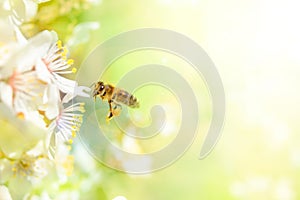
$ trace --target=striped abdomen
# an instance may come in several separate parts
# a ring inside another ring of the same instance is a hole
[[[116,88],[115,88],[112,96],[112,100],[118,103],[121,103],[126,105],[132,108],[136,108],[139,107],[139,104],[136,98],[131,94],[124,90],[123,90]]]

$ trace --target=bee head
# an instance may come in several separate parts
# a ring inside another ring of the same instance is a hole
[[[94,98],[95,96],[100,94],[101,96],[105,91],[105,86],[103,82],[102,81],[98,81],[95,85],[93,95]]]

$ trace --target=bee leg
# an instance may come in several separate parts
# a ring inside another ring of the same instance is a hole
[[[113,117],[113,113],[111,112],[110,111],[107,117],[106,116],[106,121],[109,122]]]
[[[106,118],[107,123],[108,122],[112,119],[114,115],[113,116],[112,105],[111,106],[112,101],[110,100],[108,101],[109,105],[109,113],[107,117]]]
[[[112,102],[112,112],[114,116],[119,116],[121,112],[122,108],[121,105],[116,103]]]

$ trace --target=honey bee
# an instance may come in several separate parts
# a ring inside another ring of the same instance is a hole
[[[106,119],[107,121],[111,120],[114,116],[119,116],[122,108],[121,104],[123,104],[129,107],[133,108],[137,108],[139,107],[139,103],[137,99],[131,94],[123,89],[117,88],[110,84],[104,84],[104,82],[100,81],[98,81],[98,82],[94,84],[94,88],[93,93],[94,100],[96,100],[97,94],[104,101],[108,101],[109,107],[109,112]]]

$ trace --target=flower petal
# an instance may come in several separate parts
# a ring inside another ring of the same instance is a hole
[[[8,189],[6,186],[0,185],[0,199],[3,200],[12,200],[12,198]]]
[[[64,97],[62,101],[62,103],[66,103],[68,102],[76,96],[86,97],[89,98],[90,96],[90,94],[89,94],[91,90],[91,88],[84,86],[76,86],[73,93],[67,93]]]
[[[59,104],[60,98],[59,91],[56,85],[52,84],[49,84],[44,93],[43,100],[43,105],[39,106],[39,109],[45,111],[45,114],[47,118],[51,120],[57,116],[58,116],[59,112]]]
[[[13,175],[13,171],[11,169],[11,165],[9,160],[5,159],[0,159],[0,184],[2,184],[8,182],[9,178]],[[1,196],[1,191],[0,193],[0,198]]]
[[[56,80],[54,80],[54,84],[55,82],[56,84],[61,91],[65,93],[73,93],[77,84],[77,82],[73,80],[69,80],[69,79],[63,77],[56,74],[54,74],[54,76]]]
[[[7,66],[12,68],[17,67],[18,72],[22,72],[26,71],[31,70],[36,63],[38,59],[40,59],[46,54],[50,47],[57,39],[57,34],[53,31],[48,31],[46,30],[29,39],[27,44],[22,47],[19,51],[15,53],[7,63]]]
[[[13,100],[12,101],[13,96],[13,92],[11,87],[3,82],[0,82],[0,89],[1,93],[0,94],[0,98],[3,102],[4,103],[9,107],[12,108],[12,104]]]
[[[35,66],[36,72],[39,79],[47,83],[51,83],[51,75],[44,62],[40,59],[38,59]]]
[[[23,199],[23,198],[30,189],[32,187],[29,181],[28,179],[27,181],[27,177],[23,177],[18,176],[11,178],[8,185],[9,190],[13,199]]]
[[[37,142],[46,137],[46,133],[45,130],[39,128],[33,124],[27,121],[25,121],[14,116],[11,112],[5,105],[0,103],[0,125],[1,129],[0,140],[0,147],[3,152],[6,156],[14,157],[14,158],[18,157],[22,154],[24,150],[33,147]]]

